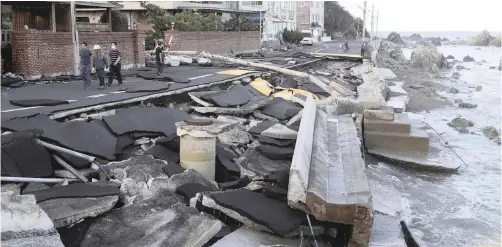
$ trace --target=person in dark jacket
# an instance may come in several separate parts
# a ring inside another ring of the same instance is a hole
[[[164,49],[165,49],[162,41],[158,41],[157,45],[155,49],[155,55],[157,67],[157,75],[162,76],[163,74],[164,64],[164,60],[163,53]]]
[[[363,41],[363,43],[361,45],[361,56],[363,59],[365,55],[367,50],[367,43]]]
[[[104,78],[104,72],[105,68],[108,68],[108,62],[106,57],[102,51],[99,45],[94,45],[93,49],[94,51],[93,60],[93,64],[97,74],[99,81],[99,90],[100,90],[104,89],[105,85]]]
[[[122,56],[121,58],[121,53],[117,48],[117,44],[116,42],[112,42],[111,46],[111,50],[109,51],[110,63],[110,74],[107,85],[110,87],[112,83],[115,75],[117,76],[118,84],[118,85],[122,85],[121,66],[121,62]]]
[[[90,73],[92,69],[91,62],[92,53],[87,46],[87,43],[83,42],[80,45],[80,49],[79,53],[80,57],[80,66],[79,68],[81,77],[84,82],[84,89],[88,89],[89,88],[91,84]]]

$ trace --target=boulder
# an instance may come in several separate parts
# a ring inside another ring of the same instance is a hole
[[[411,40],[415,41],[419,41],[423,39],[421,35],[419,34],[412,34],[410,37]]]
[[[458,80],[460,77],[460,73],[458,72],[454,72],[451,77],[452,78]]]
[[[498,36],[498,37],[493,38],[491,42],[490,41],[489,46],[501,47],[502,43],[502,36]]]
[[[483,30],[482,32],[474,37],[469,41],[469,45],[476,46],[488,46],[492,41],[494,39],[487,30]]]
[[[481,91],[482,90],[482,86],[480,85],[478,85],[475,90],[477,91]]]
[[[459,105],[459,109],[460,108],[472,109],[477,107],[477,104],[465,103],[460,103]]]
[[[498,136],[500,135],[496,128],[492,126],[487,126],[483,128],[482,127],[482,131],[485,136],[490,140],[495,140],[500,137]]]
[[[451,55],[449,55],[445,58],[448,59],[455,59],[455,57]]]
[[[444,56],[438,50],[435,46],[426,46],[412,52],[411,57],[411,63],[413,67],[421,69],[427,72],[431,72],[438,75],[439,68],[443,68],[447,67],[447,62]]]
[[[463,103],[463,100],[459,99],[456,99],[454,102],[457,104]]]
[[[459,116],[459,117],[454,118],[451,122],[450,121],[447,125],[453,128],[459,132],[462,133],[469,133],[469,127],[473,127],[474,125],[475,124],[471,121],[466,119]]]
[[[474,62],[475,61],[474,58],[468,55],[463,58],[463,62]]]
[[[455,94],[459,93],[459,90],[453,87],[449,89],[448,92],[449,93]]]
[[[432,38],[431,40],[431,44],[433,44],[435,46],[440,46],[442,45],[441,40],[440,38]]]
[[[401,37],[400,34],[399,34],[395,32],[392,32],[388,35],[387,40],[389,41],[396,44],[404,44],[404,42]]]

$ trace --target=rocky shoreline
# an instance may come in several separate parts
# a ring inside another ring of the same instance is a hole
[[[461,64],[467,62],[475,62],[478,66],[487,62],[483,60],[476,62],[472,57],[466,56],[457,60],[451,55],[446,56],[439,52],[433,40],[431,43],[425,42],[416,42],[432,39],[423,39],[417,34],[403,40],[399,34],[395,33],[391,33],[386,40],[381,41],[377,57],[378,66],[391,69],[397,77],[394,81],[402,81],[403,88],[409,93],[409,102],[406,110],[415,113],[425,112],[444,107],[457,105],[460,108],[475,109],[477,104],[469,103],[459,100],[451,101],[437,92],[444,91],[455,94],[459,93],[458,89],[454,87],[448,87],[436,81],[441,80],[453,80],[458,81],[461,76],[459,72],[453,72],[451,76],[446,77],[453,71],[470,70]],[[475,125],[470,121],[459,116],[447,124],[461,133],[471,133],[467,128]],[[494,126],[487,126],[482,129],[483,134],[489,139],[494,141],[500,145],[501,141],[499,132]],[[414,49],[409,60],[404,56],[402,49],[412,47]],[[475,91],[481,91],[483,86],[473,86]],[[496,69],[492,65],[489,69]],[[408,42],[411,39],[413,43]],[[498,68],[500,71],[500,63]]]

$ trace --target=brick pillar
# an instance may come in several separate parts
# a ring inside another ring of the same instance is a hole
[[[21,30],[16,30],[12,32],[11,36],[12,50],[13,68],[15,73],[22,74],[26,76],[30,76],[41,75],[42,73],[39,60],[39,45],[40,41],[36,30],[25,29]]]
[[[133,40],[134,50],[134,58],[133,65],[134,63],[136,68],[144,67],[145,65],[145,37],[144,32],[138,30],[134,30],[133,33],[134,42]]]

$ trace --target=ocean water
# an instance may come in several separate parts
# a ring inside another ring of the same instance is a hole
[[[477,61],[486,60],[481,66],[474,63],[463,63],[464,67],[472,69],[459,71],[461,76],[458,82],[442,79],[436,81],[448,87],[455,87],[461,91],[457,95],[444,92],[437,92],[453,102],[456,98],[479,105],[474,109],[462,109],[452,106],[415,114],[409,114],[411,118],[421,119],[432,125],[468,165],[461,167],[457,174],[440,174],[412,171],[383,163],[369,167],[369,172],[393,181],[402,193],[402,201],[403,217],[422,246],[444,247],[459,246],[501,246],[501,146],[483,136],[481,129],[486,126],[493,126],[501,133],[501,72],[497,70],[489,70],[490,66],[498,66],[501,55],[501,48],[483,47],[477,51],[476,47],[462,46],[442,46],[438,48],[445,56],[452,55],[458,60],[469,54]],[[460,134],[446,124],[458,115],[475,122],[475,126],[471,128],[472,134]],[[478,92],[473,87],[482,85],[482,90]],[[411,50],[404,49],[405,55],[409,57]],[[446,75],[450,76],[456,70],[452,70]]]
[[[477,32],[455,31],[431,32],[397,32],[402,36],[408,36],[408,37],[415,33],[419,34],[423,37],[435,37],[446,38],[450,40],[456,40],[457,38],[464,39],[478,35],[483,30],[481,30]],[[377,36],[386,38],[391,32],[392,31],[379,31]],[[500,36],[502,33],[499,31],[489,31],[492,37],[493,36]]]

